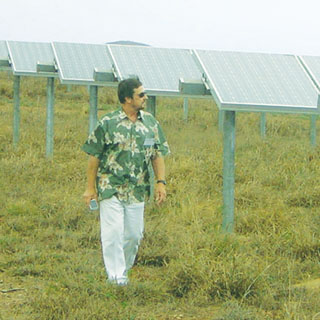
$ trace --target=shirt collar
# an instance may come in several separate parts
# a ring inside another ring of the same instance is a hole
[[[128,118],[125,112],[121,109],[119,109],[119,118],[122,120],[126,118]]]
[[[138,110],[138,119],[144,121],[144,113],[141,109],[139,112]]]
[[[125,112],[121,109],[119,111],[119,117],[122,121],[123,120],[127,118],[128,120],[128,117]],[[141,110],[138,111],[137,119],[142,120],[140,121],[144,121],[144,112]]]

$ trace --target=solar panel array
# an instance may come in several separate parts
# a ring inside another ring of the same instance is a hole
[[[0,41],[0,70],[9,70],[11,69],[8,64],[9,62],[9,56],[6,43],[5,41]]]
[[[11,41],[7,42],[9,54],[11,60],[13,73],[14,75],[27,76],[37,76],[41,75],[37,72],[37,62],[53,64],[54,62],[54,55],[50,43],[25,42]],[[51,73],[45,74],[42,73],[41,76],[53,76]]]
[[[300,60],[304,65],[309,75],[311,76],[315,83],[315,84],[320,92],[320,57],[316,56],[303,56],[298,58],[300,59]]]
[[[117,81],[137,75],[150,95],[180,95],[179,86],[179,79],[199,81],[205,80],[218,107],[223,110],[246,111],[271,111],[314,113],[318,112],[317,104],[320,87],[320,57],[315,57],[273,54],[230,52],[202,50],[159,48],[140,46],[85,44],[55,42],[51,43],[40,43],[9,41],[0,41],[0,59],[9,54],[12,70],[15,75],[21,75],[34,76],[38,75],[52,77],[53,73],[37,73],[37,63],[56,64],[60,81],[64,84],[99,85],[109,86],[117,84],[108,80],[102,81],[97,81],[94,76],[95,69],[101,72],[113,72],[117,77]]]
[[[102,45],[81,44],[75,43],[68,43],[54,42],[53,47],[61,83],[68,84],[73,84],[96,85],[94,78],[94,69],[105,71],[112,71],[112,63],[106,51],[106,46]]]
[[[256,111],[274,111],[299,112],[311,112],[317,109],[317,105],[318,93],[312,81],[305,71],[296,57],[291,55],[252,53],[228,52],[198,50],[196,53],[203,71],[207,77],[213,94],[220,105],[221,109],[231,110]]]
[[[7,58],[8,56],[8,52],[7,48],[6,43],[5,41],[0,41],[0,57],[3,58]]]
[[[55,67],[57,68],[60,82],[66,84],[75,84],[90,85],[90,131],[96,122],[97,110],[97,85],[111,86],[115,74],[118,81],[133,76],[138,76],[148,93],[154,95],[181,95],[181,92],[188,92],[187,88],[193,88],[190,92],[205,94],[209,86],[211,94],[219,108],[225,111],[224,131],[223,200],[224,204],[222,230],[232,232],[234,220],[234,181],[235,111],[246,111],[308,113],[319,114],[320,105],[318,108],[320,85],[320,57],[297,57],[293,55],[284,55],[252,53],[225,52],[202,50],[172,49],[132,46],[80,44],[55,42],[51,44],[45,43],[33,43],[10,41],[0,41],[0,67],[8,67],[8,54],[13,75],[40,76],[48,76],[46,156],[53,156],[53,104]],[[19,89],[20,77],[15,77],[14,86],[14,144],[18,142],[19,136]],[[316,116],[312,116],[314,124]],[[184,84],[185,91],[181,91]]]
[[[163,94],[179,94],[179,78],[201,80],[201,73],[192,56],[192,51],[185,49],[153,48],[154,47],[136,46],[110,45],[108,47],[110,55],[114,61],[114,65],[117,73],[120,79],[124,79],[134,75],[139,77],[148,93]]]

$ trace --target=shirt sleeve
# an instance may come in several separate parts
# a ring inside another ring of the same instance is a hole
[[[159,123],[157,121],[157,130],[158,136],[155,143],[155,157],[161,157],[169,155],[171,153],[170,150],[169,146],[164,133]]]
[[[84,144],[81,149],[88,154],[100,159],[101,160],[106,144],[105,142],[106,132],[105,124],[100,121],[92,133],[89,136],[87,140]]]

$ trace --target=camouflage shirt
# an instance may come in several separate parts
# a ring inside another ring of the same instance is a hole
[[[150,113],[142,111],[138,111],[138,117],[136,123],[130,120],[122,109],[119,109],[103,116],[92,133],[89,135],[88,139],[82,147],[82,150],[100,160],[97,176],[97,182],[98,199],[101,200],[110,198],[115,194],[121,202],[122,201],[129,203],[143,202],[146,195],[150,193],[150,177],[148,168],[150,160],[158,156],[164,156],[170,153],[169,147],[163,132],[158,122]]]

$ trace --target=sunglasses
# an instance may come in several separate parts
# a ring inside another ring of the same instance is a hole
[[[137,95],[141,98],[142,98],[148,94],[145,92],[141,92],[141,93]]]

